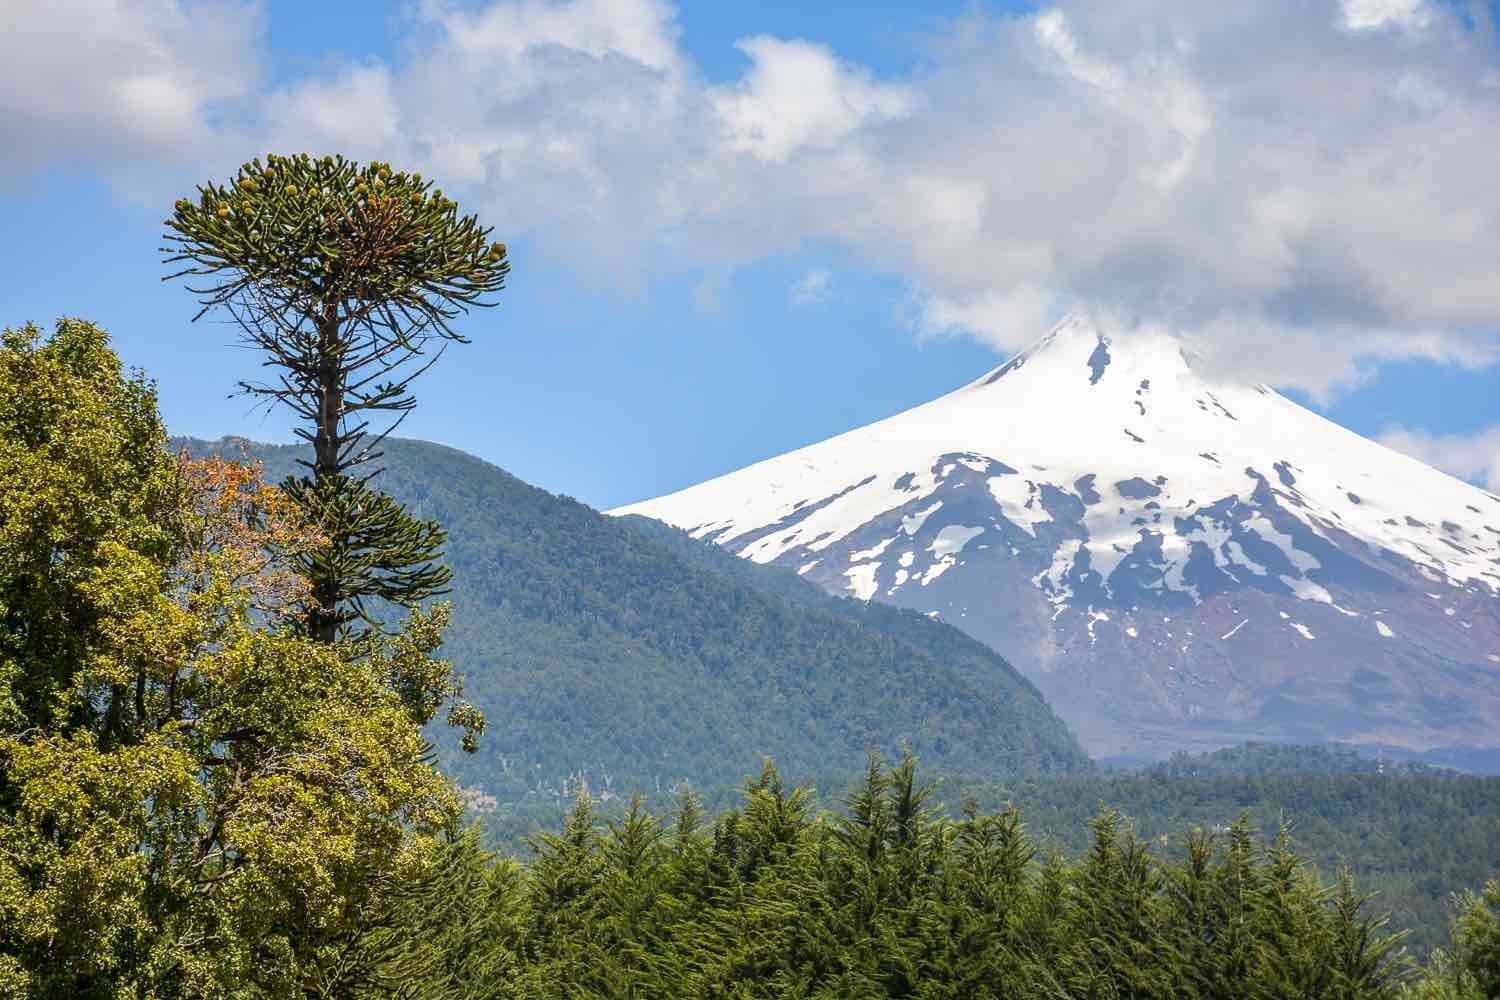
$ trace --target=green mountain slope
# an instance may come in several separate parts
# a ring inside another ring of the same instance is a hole
[[[444,652],[464,674],[467,695],[488,714],[490,726],[475,757],[460,756],[445,737],[439,747],[445,764],[464,784],[508,800],[523,791],[557,791],[565,778],[582,774],[595,791],[736,782],[772,755],[789,775],[856,772],[870,747],[894,754],[904,742],[935,772],[980,775],[1072,774],[1092,767],[1075,739],[1034,688],[999,656],[953,629],[918,614],[832,598],[783,570],[754,566],[654,522],[608,518],[569,498],[554,496],[456,449],[413,441],[388,441],[380,487],[449,529],[455,615]],[[184,441],[193,453],[249,454],[262,460],[273,482],[292,471],[301,448],[230,442]]]

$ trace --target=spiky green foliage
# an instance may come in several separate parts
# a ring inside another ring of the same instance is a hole
[[[466,306],[483,304],[483,296],[500,290],[509,268],[504,244],[489,241],[492,230],[481,226],[473,215],[460,216],[457,205],[418,173],[401,172],[379,161],[363,165],[342,157],[272,156],[244,164],[227,185],[210,182],[198,187],[198,200],[180,199],[168,224],[169,261],[188,264],[173,276],[220,279],[191,286],[207,308],[235,303],[237,295],[255,285],[290,313],[317,301],[337,304],[347,318],[362,322],[385,309],[403,310],[403,328],[430,327],[458,337],[447,325]]]
[[[1486,884],[1482,898],[1476,898],[1469,905],[1460,923],[1460,934],[1465,941],[1466,960],[1479,985],[1493,997],[1500,996],[1500,878]]]
[[[367,598],[377,598],[412,607],[445,588],[448,571],[436,564],[443,536],[435,525],[417,521],[366,485],[375,472],[351,473],[380,458],[379,442],[417,405],[410,387],[452,341],[464,341],[451,322],[472,307],[493,305],[509,271],[506,247],[419,174],[393,171],[390,165],[300,154],[247,162],[227,184],[202,184],[196,200],[180,199],[166,225],[164,256],[201,302],[200,317],[214,308],[226,311],[274,374],[268,381],[240,381],[242,391],[288,408],[304,423],[295,432],[314,447],[310,479],[289,483],[312,514],[329,516],[325,554],[305,565],[313,588],[307,627],[324,642],[357,618],[368,620]],[[384,416],[389,422],[371,433],[371,421]]]
[[[443,550],[447,531],[436,521],[413,518],[397,500],[352,477],[333,475],[318,479],[288,478],[282,486],[327,540],[299,555],[299,565],[315,591],[322,593],[321,605],[336,608],[332,622],[341,625],[354,620],[372,621],[371,600],[411,606],[447,592],[452,570],[433,561]]]
[[[1460,991],[1465,989],[1488,1000],[1500,997],[1500,878],[1489,882],[1482,893],[1469,892],[1455,900],[1453,959],[1456,985]]]
[[[580,800],[558,833],[538,838],[536,860],[525,867],[487,857],[462,838],[449,849],[443,875],[418,892],[417,923],[389,968],[411,969],[399,995],[414,1000],[489,998],[926,998],[930,1000],[1148,998],[1167,1000],[1267,1000],[1273,998],[1385,1000],[1414,978],[1399,943],[1345,876],[1328,886],[1294,854],[1285,836],[1263,845],[1241,824],[1222,835],[1194,832],[1173,846],[1147,845],[1109,813],[1094,821],[1092,848],[1075,863],[1052,857],[1040,862],[1015,810],[985,815],[970,807],[956,820],[933,810],[910,757],[891,769],[875,758],[839,815],[815,813],[804,789],[788,789],[772,766],[745,784],[742,805],[706,826],[690,797],[672,823],[650,816],[637,803],[615,822],[601,823],[588,800]],[[443,969],[506,970],[503,976],[480,973],[470,982]],[[452,919],[445,930],[430,923],[428,912]]]

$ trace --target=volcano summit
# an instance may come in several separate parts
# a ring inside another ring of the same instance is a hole
[[[904,413],[675,493],[614,511],[658,518],[759,563],[783,564],[830,591],[932,613],[992,646],[1032,679],[1095,755],[1153,756],[1251,739],[1352,742],[1415,749],[1500,745],[1500,498],[1367,440],[1307,410],[1268,387],[1211,379],[1174,337],[1141,334],[1115,339],[1071,318],[1025,351],[967,386]]]

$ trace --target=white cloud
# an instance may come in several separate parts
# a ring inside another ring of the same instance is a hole
[[[1471,434],[1435,435],[1394,425],[1385,430],[1378,439],[1381,443],[1461,478],[1478,483],[1495,492],[1500,492],[1500,425]]]
[[[684,192],[705,182],[690,171],[708,147],[706,97],[678,46],[674,10],[659,0],[508,0],[479,7],[427,1],[412,14],[425,44],[410,49],[399,70],[369,64],[320,78],[300,81],[269,98],[268,141],[274,148],[327,149],[410,164],[458,195],[508,238],[526,233],[587,276],[638,291],[688,205]]]
[[[1346,26],[1354,30],[1363,30],[1386,27],[1393,24],[1408,28],[1418,28],[1426,26],[1431,16],[1426,0],[1342,0],[1343,12]]]
[[[320,147],[359,157],[378,156],[381,150],[403,143],[401,104],[391,72],[379,62],[341,67],[333,77],[306,80],[287,90],[272,93],[265,101],[265,117],[274,130],[290,136],[316,136]]]
[[[538,48],[555,47],[599,58],[620,56],[672,76],[680,75],[686,63],[678,47],[673,8],[660,0],[506,0],[476,8],[441,0],[423,0],[422,17],[445,30],[443,50],[470,71],[491,59],[522,60]],[[503,85],[525,87],[536,83],[535,74],[516,81],[496,80]]]
[[[750,66],[737,81],[707,85],[681,47],[675,10],[663,0],[499,0],[480,7],[429,1],[419,7],[400,65],[360,64],[300,80],[255,102],[267,148],[328,149],[408,163],[439,179],[509,238],[522,235],[596,279],[639,290],[648,272],[727,269],[811,244],[841,247],[863,265],[910,282],[922,335],[970,334],[1005,351],[1027,344],[1064,310],[1087,314],[1115,331],[1162,325],[1190,334],[1213,364],[1324,395],[1360,381],[1382,361],[1419,356],[1477,366],[1495,361],[1500,320],[1500,185],[1500,77],[1487,18],[1469,30],[1451,5],[1422,0],[1263,0],[1247,5],[1192,0],[1060,0],[1029,15],[961,18],[933,43],[917,74],[883,80],[818,42],[758,36],[739,42]],[[55,0],[77,23],[96,7],[114,12],[78,46],[0,32],[0,68],[18,45],[47,48],[59,67],[42,72],[85,79],[63,100],[36,86],[5,86],[0,130],[31,120],[26,170],[70,156],[151,155],[201,164],[213,103],[243,101],[253,82],[254,10],[145,0],[125,7]],[[205,46],[179,44],[194,19],[214,27]],[[125,87],[130,65],[149,82]]]
[[[263,20],[256,3],[185,3],[180,0],[68,0],[64,2],[23,2],[0,3],[0,178],[0,182],[15,182],[45,168],[93,166],[109,181],[118,180],[118,172],[161,161],[205,156],[223,135],[222,110],[252,97],[260,78],[258,49]]]
[[[856,130],[869,123],[910,115],[915,100],[909,88],[875,83],[866,71],[840,63],[829,48],[800,40],[784,40],[762,35],[740,41],[737,46],[753,60],[751,70],[737,86],[710,90],[709,99],[727,134],[729,147],[775,163],[784,163],[796,152],[810,148],[830,149],[845,141]]]
[[[827,301],[831,295],[831,275],[826,269],[811,269],[795,282],[789,290],[789,301],[795,307],[802,307],[820,304]]]

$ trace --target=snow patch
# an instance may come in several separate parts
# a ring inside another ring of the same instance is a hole
[[[1375,623],[1377,631],[1383,638],[1393,638],[1395,634],[1391,628],[1383,621],[1377,619]]]
[[[939,500],[927,508],[916,512],[912,515],[903,517],[901,528],[910,537],[917,533],[928,518],[942,506],[943,501]]]
[[[1265,569],[1246,558],[1242,548],[1231,539],[1231,529],[1210,516],[1199,514],[1190,519],[1195,528],[1188,532],[1183,532],[1180,537],[1190,542],[1202,542],[1210,552],[1217,568],[1224,571],[1233,578],[1231,568],[1242,559],[1249,564],[1244,567],[1259,575],[1265,575]]]
[[[1137,638],[1139,634],[1135,626],[1128,626],[1125,630],[1125,634],[1132,638]]]
[[[957,556],[969,542],[985,530],[983,526],[967,527],[960,525],[948,525],[941,529],[929,547],[934,556],[940,559],[949,556]]]
[[[1226,640],[1234,636],[1239,631],[1251,620],[1249,618],[1245,618],[1226,633],[1221,636],[1221,640]]]
[[[877,588],[876,576],[880,563],[875,561],[858,566],[852,567],[843,574],[849,581],[848,590],[860,600],[867,601],[872,598]]]
[[[849,558],[850,563],[861,562],[879,557],[891,543],[895,541],[898,536],[892,536],[871,548],[852,553]]]
[[[1313,556],[1295,547],[1292,537],[1277,530],[1268,518],[1258,512],[1245,523],[1246,528],[1258,535],[1265,541],[1278,547],[1295,567],[1303,574],[1311,570],[1321,568],[1321,563]],[[1301,588],[1284,574],[1279,578],[1295,591],[1301,599],[1332,603],[1331,595],[1321,587],[1304,579],[1307,587]]]
[[[925,587],[939,577],[954,565],[954,560],[950,558],[946,558],[932,564],[921,578],[920,583]]]
[[[797,571],[799,575],[804,575],[815,567],[821,560],[815,559],[802,565]]]
[[[984,530],[982,526],[971,528],[960,525],[949,525],[941,529],[929,548],[937,559],[921,577],[921,583],[924,587],[935,580],[957,563],[957,556],[970,541]]]
[[[1300,623],[1292,622],[1291,627],[1300,633],[1306,639],[1311,640],[1317,637],[1312,633],[1308,627]]]
[[[1250,558],[1238,541],[1231,540],[1226,543],[1225,548],[1233,564],[1244,567],[1257,576],[1267,576],[1267,569]]]
[[[1055,603],[1063,602],[1073,594],[1066,582],[1066,576],[1083,544],[1077,539],[1068,539],[1055,551],[1052,563],[1048,568],[1034,577],[1032,582],[1050,595],[1050,599]]]
[[[1035,525],[1051,521],[1051,517],[1043,507],[1038,487],[1035,483],[1016,475],[992,476],[987,481],[988,489],[1006,518],[1027,533],[1035,537]]]
[[[901,555],[899,559],[899,566],[906,568],[910,568],[914,562],[915,556],[915,551],[908,550]]]
[[[1202,602],[1196,586],[1185,583],[1185,575],[1192,546],[1187,539],[1174,534],[1162,536],[1162,557],[1168,562],[1169,567],[1163,579],[1163,585],[1167,590],[1189,594],[1195,606]]]
[[[1325,588],[1306,578],[1295,578],[1284,575],[1278,577],[1299,599],[1328,604],[1333,604],[1332,596]]]

